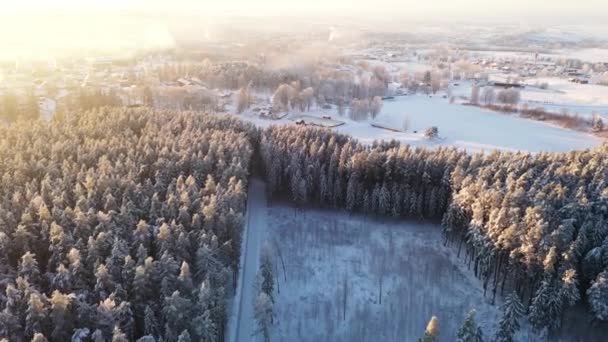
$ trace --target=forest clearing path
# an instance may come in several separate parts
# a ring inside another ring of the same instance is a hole
[[[235,304],[236,320],[232,322],[233,326],[230,330],[231,335],[229,339],[230,342],[255,342],[257,338],[254,335],[256,328],[253,303],[255,298],[254,287],[257,272],[259,268],[259,257],[264,239],[264,234],[266,229],[267,213],[266,214],[267,202],[265,184],[263,181],[257,178],[252,178],[248,190],[247,209],[242,241],[239,280],[235,297]]]

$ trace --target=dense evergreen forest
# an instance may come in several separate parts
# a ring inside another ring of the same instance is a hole
[[[240,238],[250,161],[257,132],[254,127],[237,120],[194,113],[153,112],[147,109],[98,109],[87,113],[54,119],[52,123],[18,122],[0,129],[0,284],[1,290],[0,336],[12,341],[132,341],[138,339],[142,341],[222,341],[226,318],[225,298],[233,287],[239,258]]]
[[[505,313],[494,340],[511,342],[521,316],[525,315],[536,329],[558,330],[568,307],[583,304],[598,323],[608,318],[608,145],[592,151],[529,154],[500,152],[471,155],[459,150],[414,148],[390,141],[366,146],[351,138],[327,130],[293,126],[271,127],[261,132],[240,120],[191,112],[160,112],[147,109],[117,109],[101,108],[82,114],[57,117],[50,122],[16,122],[0,131],[0,335],[11,341],[214,341],[223,340],[227,318],[226,299],[233,289],[237,270],[247,184],[254,153],[258,146],[270,193],[290,197],[299,205],[314,205],[378,215],[443,221],[445,240],[469,263],[490,297],[505,296]]]
[[[299,204],[309,203],[377,215],[443,220],[445,244],[454,245],[460,255],[464,256],[493,299],[499,294],[509,294],[510,299],[505,302],[505,314],[495,340],[510,341],[518,325],[517,316],[526,314],[534,328],[555,331],[560,328],[564,311],[575,304],[584,303],[596,321],[608,321],[608,157],[608,145],[591,151],[533,154],[500,152],[472,155],[453,149],[430,150],[399,145],[393,141],[366,146],[349,137],[317,129],[289,127],[272,127],[262,133],[261,150],[270,191],[275,194],[288,195]]]

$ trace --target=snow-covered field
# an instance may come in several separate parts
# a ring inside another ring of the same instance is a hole
[[[500,149],[507,150],[516,150],[536,152],[541,151],[564,151],[589,148],[597,145],[602,141],[590,135],[522,118],[515,115],[507,115],[480,108],[455,104],[450,104],[448,100],[440,98],[429,98],[425,96],[402,97],[393,102],[385,102],[382,112],[375,121],[399,126],[403,121],[404,115],[408,117],[410,131],[415,130],[419,132],[430,126],[438,126],[440,136],[446,140],[434,143],[459,147],[472,151]],[[423,139],[422,143],[430,143]]]
[[[546,83],[549,88],[544,90],[534,87],[527,87],[522,92],[522,100],[533,104],[537,104],[551,110],[560,111],[564,108],[568,110],[571,114],[577,113],[589,117],[595,112],[608,119],[608,87],[604,86],[588,84],[588,85],[573,83],[565,79],[551,77],[553,78],[538,78],[526,80],[526,84],[531,85]]]
[[[608,63],[608,49],[602,48],[589,48],[585,49],[580,49],[560,50],[557,52],[562,58],[566,58],[579,59],[585,62],[594,63]]]
[[[421,336],[430,317],[435,314],[440,320],[441,341],[454,341],[456,332],[466,314],[472,309],[477,310],[477,318],[487,337],[491,336],[500,317],[500,309],[483,296],[483,291],[479,282],[455,255],[453,249],[443,246],[441,229],[438,225],[404,221],[382,221],[338,212],[319,210],[300,210],[296,213],[293,207],[273,204],[268,210],[268,244],[282,255],[285,265],[285,273],[279,258],[275,257],[278,285],[275,297],[276,324],[273,328],[274,341],[413,341]]]
[[[602,140],[592,135],[555,126],[545,123],[522,118],[515,115],[507,115],[476,107],[451,104],[439,95],[431,98],[423,95],[398,97],[393,101],[385,101],[381,112],[374,122],[398,129],[402,128],[406,116],[409,123],[407,133],[389,131],[372,127],[370,121],[356,122],[344,117],[339,117],[335,109],[326,111],[316,110],[306,114],[320,117],[328,114],[347,123],[334,129],[338,132],[348,134],[365,143],[370,143],[376,140],[389,140],[394,139],[410,145],[431,147],[450,146],[466,149],[471,152],[489,151],[494,150],[527,151],[532,152],[547,151],[558,152],[591,148],[601,144]],[[264,120],[250,113],[241,114],[241,117],[263,127],[275,124],[294,124],[288,117],[281,120]],[[429,140],[425,139],[422,133],[429,126],[438,126],[441,139]]]

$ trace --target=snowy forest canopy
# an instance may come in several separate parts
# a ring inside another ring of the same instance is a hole
[[[300,205],[317,205],[382,216],[424,218],[443,222],[446,242],[462,253],[491,296],[506,295],[505,314],[495,339],[508,342],[517,326],[517,316],[525,313],[535,328],[557,330],[564,312],[572,305],[583,304],[597,321],[608,321],[608,174],[607,145],[592,151],[529,154],[500,152],[470,155],[461,150],[412,148],[393,141],[364,145],[351,138],[328,130],[289,126],[269,128],[263,131],[236,119],[190,112],[160,112],[147,109],[101,109],[82,114],[57,117],[50,123],[17,122],[0,130],[0,335],[12,341],[66,341],[74,337],[83,341],[176,340],[222,341],[227,318],[225,303],[233,288],[237,271],[247,185],[255,150],[259,150],[270,193],[289,196]]]
[[[239,257],[240,236],[253,139],[256,129],[240,121],[193,113],[153,112],[149,110],[102,109],[43,123],[18,123],[0,130],[0,257],[1,288],[0,336],[13,341],[67,341],[71,339],[87,341],[129,341],[146,336],[144,340],[176,341],[180,335],[199,341],[216,341],[222,336],[226,320],[225,297],[232,288]]]
[[[484,291],[491,290],[493,301],[497,293],[514,295],[506,301],[505,315],[495,338],[500,341],[510,341],[516,328],[518,307],[522,304],[533,327],[540,330],[558,331],[565,310],[583,301],[596,321],[608,321],[608,158],[608,145],[591,151],[534,154],[500,152],[470,155],[455,149],[430,150],[403,146],[396,142],[384,142],[366,146],[349,137],[318,129],[285,127],[271,127],[262,134],[261,149],[270,191],[275,194],[288,195],[299,204],[312,203],[326,207],[339,208],[376,215],[442,220],[446,244],[456,245],[459,256],[464,249],[466,261],[483,283]]]

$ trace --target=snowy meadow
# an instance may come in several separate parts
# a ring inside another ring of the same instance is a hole
[[[276,323],[273,341],[370,341],[376,339],[384,341],[414,341],[421,335],[430,317],[435,314],[440,321],[441,341],[454,341],[458,329],[468,312],[473,309],[477,311],[477,318],[485,333],[493,333],[493,324],[500,318],[500,310],[485,298],[479,282],[453,254],[453,249],[443,246],[440,225],[410,221],[382,220],[340,212],[310,209],[297,209],[289,205],[277,204],[268,208],[268,245],[276,254]]]

